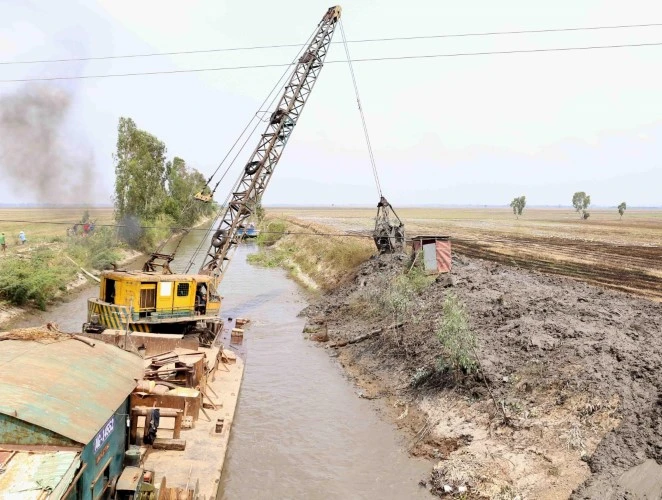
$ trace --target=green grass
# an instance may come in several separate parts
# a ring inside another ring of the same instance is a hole
[[[113,231],[108,228],[99,228],[92,236],[84,237],[74,237],[69,239],[65,248],[64,252],[86,269],[90,269],[103,270],[111,268],[111,263],[116,262],[120,257],[119,248]]]
[[[249,256],[248,262],[265,267],[281,267],[287,269],[292,277],[309,288],[329,289],[336,285],[342,278],[371,256],[374,252],[374,247],[371,241],[343,236],[329,236],[327,228],[321,229],[310,224],[303,226],[288,220],[267,217],[261,225],[258,240],[260,251]]]

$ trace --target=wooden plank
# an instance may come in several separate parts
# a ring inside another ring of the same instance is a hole
[[[141,416],[146,416],[151,413],[152,410],[157,409],[159,410],[159,417],[176,417],[181,414],[183,410],[178,409],[155,407],[154,408],[139,406],[132,409],[132,410],[136,415]]]
[[[156,438],[152,446],[154,448],[152,449],[169,450],[184,451],[186,446],[186,440],[178,439]]]

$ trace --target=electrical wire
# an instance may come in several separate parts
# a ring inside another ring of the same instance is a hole
[[[662,22],[643,24],[582,27],[556,28],[529,30],[501,31],[430,35],[406,36],[351,40],[346,43],[370,43],[451,38],[492,36],[526,34],[533,34],[563,32],[604,30],[655,27],[662,26]],[[283,48],[300,47],[300,44],[276,44],[272,45],[264,45],[241,47],[220,48],[179,51],[145,53],[133,54],[98,56],[52,59],[13,61],[0,61],[0,65],[20,65],[67,62],[123,59],[181,55],[207,54],[212,53],[257,50]],[[334,44],[343,42],[330,42]]]
[[[339,23],[342,40],[344,44],[345,51],[349,68],[356,97],[358,108],[361,118],[365,138],[367,145],[374,178],[380,199],[383,197],[377,170],[376,163],[370,140],[366,122],[360,99],[358,87],[356,80],[348,45],[346,40],[342,18]]]
[[[627,48],[661,46],[662,42],[620,44],[596,46],[564,47],[529,49],[518,49],[498,51],[466,52],[401,56],[365,58],[354,59],[353,62],[371,62],[442,58],[474,56],[520,54],[535,53],[581,51]],[[45,81],[76,80],[123,77],[159,75],[195,73],[219,71],[226,71],[250,69],[259,69],[292,66],[294,63],[275,63],[273,64],[218,67],[210,68],[198,68],[178,70],[169,70],[92,75],[66,76],[8,79],[1,79],[0,83],[15,83]],[[342,60],[325,61],[325,64],[346,63]]]
[[[372,238],[372,234],[363,234],[356,232],[333,233],[311,232],[289,231],[276,231],[260,230],[259,234],[290,235],[298,235],[321,236],[351,237]],[[108,224],[96,223],[94,227],[122,228],[129,227],[129,228],[152,229],[168,229],[172,231],[208,231],[208,228],[191,228],[175,226],[162,226],[140,225],[140,226],[121,224]],[[23,220],[6,220],[0,220],[0,223],[20,223],[31,224],[54,225],[60,225],[73,226],[81,223],[77,222],[51,221]]]

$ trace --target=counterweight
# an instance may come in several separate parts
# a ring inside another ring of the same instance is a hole
[[[271,115],[265,131],[246,165],[239,181],[235,186],[229,202],[220,216],[221,220],[215,232],[199,273],[213,276],[216,287],[220,283],[239,241],[238,230],[253,212],[272,176],[285,147],[307,101],[320,73],[341,13],[340,5],[328,9],[311,40],[296,64],[295,68],[274,111]]]

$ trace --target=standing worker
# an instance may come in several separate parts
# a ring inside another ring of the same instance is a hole
[[[24,231],[20,231],[18,237],[21,243],[21,245],[25,244],[26,240],[27,240],[25,235]]]
[[[5,235],[4,233],[0,233],[0,246],[2,250],[3,253],[6,253],[6,242]]]

